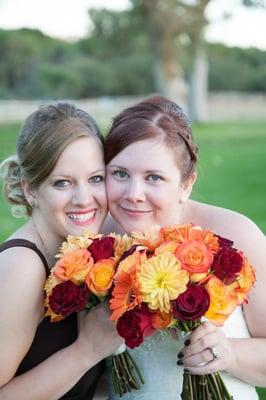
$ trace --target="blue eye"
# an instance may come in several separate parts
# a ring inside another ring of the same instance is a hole
[[[58,188],[65,188],[69,186],[70,185],[72,184],[67,180],[58,180],[54,182],[54,186]]]
[[[129,178],[129,174],[126,172],[122,170],[116,170],[118,171],[114,171],[112,175],[117,178],[121,180],[127,179]]]
[[[89,178],[89,182],[92,183],[100,183],[104,181],[104,177],[101,175],[94,175],[96,176],[91,176],[93,177]]]
[[[146,179],[148,180],[146,181],[153,182],[158,182],[164,179],[160,176],[155,174],[150,174],[152,175],[148,175]]]

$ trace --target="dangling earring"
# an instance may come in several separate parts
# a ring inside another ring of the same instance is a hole
[[[31,197],[33,198],[30,198],[28,202],[29,204],[32,208],[37,208],[38,206],[38,202],[35,198]]]

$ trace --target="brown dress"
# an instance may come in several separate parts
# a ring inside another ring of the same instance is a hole
[[[15,377],[22,374],[34,367],[58,351],[74,342],[77,337],[77,314],[75,313],[60,322],[52,323],[48,317],[44,318],[40,323],[36,331],[34,339],[30,348],[18,368]],[[66,400],[89,400],[93,399],[94,394],[97,382],[103,371],[103,361],[92,368],[77,382],[73,388],[59,399]],[[43,254],[34,243],[23,239],[12,239],[0,245],[0,252],[1,252],[10,247],[26,247],[31,249],[39,255],[43,263],[47,278],[50,273],[47,262]],[[68,363],[72,363],[70,359]]]

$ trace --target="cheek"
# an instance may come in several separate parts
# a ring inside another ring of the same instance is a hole
[[[175,196],[175,194],[170,192],[166,189],[162,188],[156,188],[156,190],[153,189],[153,190],[147,193],[147,197],[154,202],[153,203],[159,207],[168,207],[169,203],[170,205]]]
[[[64,192],[59,193],[61,192],[48,191],[47,189],[46,195],[43,198],[43,203],[47,209],[54,210],[56,210],[62,208],[67,201],[67,197]]]
[[[154,205],[160,213],[166,214],[170,214],[173,210],[175,210],[178,203],[178,194],[179,193],[175,192],[170,193],[169,191],[165,190],[161,191],[157,191],[155,195],[153,197],[153,203]]]
[[[100,191],[97,197],[98,203],[101,205],[102,209],[107,210],[107,197],[105,187],[104,189]]]
[[[108,203],[109,205],[113,202],[120,198],[122,195],[123,190],[122,189],[121,185],[118,183],[113,179],[109,178],[106,182],[106,187]]]

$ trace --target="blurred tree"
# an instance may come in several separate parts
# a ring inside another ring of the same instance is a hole
[[[152,59],[147,49],[147,39],[139,15],[132,9],[118,12],[104,9],[90,9],[89,13],[93,26],[90,36],[80,41],[79,46],[85,57],[89,58],[94,57],[95,61],[98,65],[94,71],[94,78],[102,87],[105,80],[105,91],[103,87],[100,94],[107,95],[148,94],[155,90],[153,78],[150,72],[152,69]],[[86,82],[87,88],[94,83]]]
[[[143,26],[144,22],[139,9],[133,7],[123,13],[104,10],[92,10],[94,27],[89,37],[74,43],[67,42],[48,37],[36,30],[24,29],[13,31],[0,30],[0,98],[82,98],[102,96],[137,95],[144,95],[160,91],[157,78],[160,74],[159,54],[157,60],[150,50],[151,43]],[[266,91],[265,67],[266,53],[257,49],[249,49],[229,48],[223,45],[212,45],[208,44],[207,49],[209,57],[209,84],[212,91],[219,90]],[[177,50],[179,68],[187,82],[191,80],[193,68],[192,41],[188,34],[179,34],[174,42]],[[176,62],[175,57],[172,62]]]
[[[131,0],[133,7],[142,20],[142,26],[148,37],[150,45],[150,50],[153,57],[154,74],[158,91],[164,93],[170,97],[178,100],[186,95],[186,90],[180,60],[180,48],[178,39],[186,36],[189,40],[193,63],[190,82],[189,113],[192,119],[197,121],[201,121],[207,119],[207,81],[208,67],[204,37],[204,29],[207,23],[205,15],[206,8],[211,0]],[[243,5],[255,7],[264,6],[266,1],[260,0],[242,0]]]
[[[203,29],[206,23],[204,15],[206,7],[210,0],[183,1],[177,0],[155,0],[151,2],[150,0],[130,0],[136,11],[142,16],[143,27],[148,37],[151,51],[154,61],[154,74],[157,84],[158,91],[181,103],[186,103],[187,93],[187,86],[185,82],[181,65],[180,58],[181,44],[184,39],[190,44],[190,48],[192,53],[193,65],[191,72],[192,76],[191,80],[193,91],[190,104],[190,114],[194,119],[201,120],[205,118],[206,111],[204,106],[206,102],[207,94],[207,65],[203,43]]]

